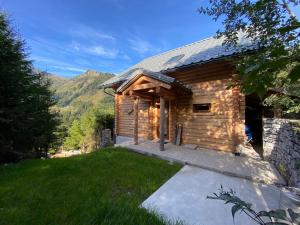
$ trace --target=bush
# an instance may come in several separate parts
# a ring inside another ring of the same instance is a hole
[[[68,150],[79,149],[84,152],[88,152],[100,147],[101,137],[101,131],[104,129],[109,129],[113,130],[114,118],[113,111],[110,105],[102,104],[97,107],[91,109],[82,115],[79,120],[74,120],[71,126],[68,131],[68,136],[64,143],[64,147]]]

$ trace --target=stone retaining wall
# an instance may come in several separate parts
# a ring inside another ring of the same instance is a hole
[[[111,133],[112,134],[110,129],[104,129],[103,131],[102,129],[101,143],[101,147],[107,147],[111,145],[112,144],[111,135],[112,137]]]
[[[289,186],[293,186],[300,187],[300,132],[296,128],[295,121],[284,119],[263,118],[263,147],[264,149],[263,153],[264,159],[269,161],[275,165],[278,169],[281,174],[285,177],[287,181]]]

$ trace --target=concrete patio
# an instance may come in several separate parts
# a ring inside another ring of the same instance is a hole
[[[172,221],[181,221],[187,225],[215,225],[219,224],[226,225],[255,225],[256,223],[243,213],[237,213],[233,222],[231,211],[232,204],[224,204],[224,202],[219,200],[213,200],[207,199],[207,195],[213,195],[213,191],[217,193],[221,184],[225,190],[234,190],[241,199],[252,204],[253,209],[257,211],[264,210],[273,210],[281,208],[281,194],[280,189],[273,185],[266,185],[257,183],[244,179],[233,177],[207,170],[191,166],[184,166],[181,170],[170,179],[147,199],[142,203],[142,207],[155,212]]]
[[[193,150],[185,147],[173,145],[172,143],[165,144],[165,151],[159,151],[159,143],[151,141],[139,140],[139,145],[134,145],[132,138],[123,137],[117,136],[117,145],[124,147],[139,153],[149,155],[171,161],[180,163],[185,165],[189,165],[208,170],[231,176],[241,178],[260,183],[267,184],[273,184],[279,186],[287,185],[284,180],[273,165],[266,161],[260,159],[242,156],[235,156],[234,154],[206,149],[202,149]]]

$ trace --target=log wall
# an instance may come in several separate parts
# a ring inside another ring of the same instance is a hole
[[[227,89],[228,82],[231,81],[232,77],[235,73],[232,65],[228,62],[219,62],[209,63],[189,69],[178,71],[168,74],[173,77],[192,88],[193,93],[192,97],[183,97],[177,100],[176,123],[183,124],[182,135],[182,143],[187,144],[195,144],[205,148],[210,148],[225,151],[235,151],[235,146],[243,142],[245,137],[244,133],[245,113],[245,98],[237,88],[233,89]],[[205,103],[211,103],[211,108],[210,112],[193,112],[193,104],[202,104]]]
[[[122,136],[133,137],[134,131],[134,99],[131,97],[124,95],[116,95],[116,99],[117,107],[115,107],[116,111],[115,116],[117,119],[115,124],[116,132],[117,135]],[[143,138],[148,139],[149,133],[149,102],[141,100],[140,98],[138,106],[138,134],[140,138]]]
[[[241,94],[238,88],[232,89],[227,89],[228,82],[231,81],[232,77],[235,73],[233,66],[227,61],[219,61],[196,66],[192,68],[179,70],[167,74],[173,77],[192,88],[193,95],[172,100],[169,108],[170,112],[169,116],[170,118],[169,122],[170,140],[174,142],[175,134],[175,126],[179,123],[183,125],[182,134],[182,144],[195,144],[202,147],[224,151],[234,151],[237,145],[244,142],[245,138],[244,132],[245,116],[245,96]],[[133,137],[134,122],[133,99],[127,96],[117,95],[116,100],[116,120],[116,135]],[[157,118],[157,110],[154,105],[141,99],[139,105],[139,137],[148,139],[157,138],[156,128],[158,123]],[[193,104],[200,104],[203,103],[211,103],[211,108],[210,112],[193,112]]]

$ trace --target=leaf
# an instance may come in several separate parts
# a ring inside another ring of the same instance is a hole
[[[279,209],[274,211],[272,210],[268,212],[264,211],[260,211],[258,214],[259,216],[273,218],[285,220],[287,219],[286,215],[286,211],[281,209]]]
[[[289,223],[279,222],[268,222],[263,225],[291,225]]]
[[[295,20],[293,21],[292,21],[291,25],[285,26],[278,29],[279,33],[280,32],[283,36],[284,34],[297,29],[300,27],[300,22],[296,20]]]
[[[299,218],[300,214],[298,213],[296,213],[291,209],[289,207],[288,211],[289,215],[291,218],[293,222],[298,218]]]
[[[243,208],[243,206],[239,205],[234,205],[231,210],[233,219],[234,219],[234,217],[236,213],[237,212]]]
[[[294,67],[288,75],[288,76],[291,80],[291,82],[294,82],[300,79],[300,65],[298,65]]]
[[[256,214],[260,217],[269,217],[271,221],[271,218],[269,212],[265,211],[261,211]]]

